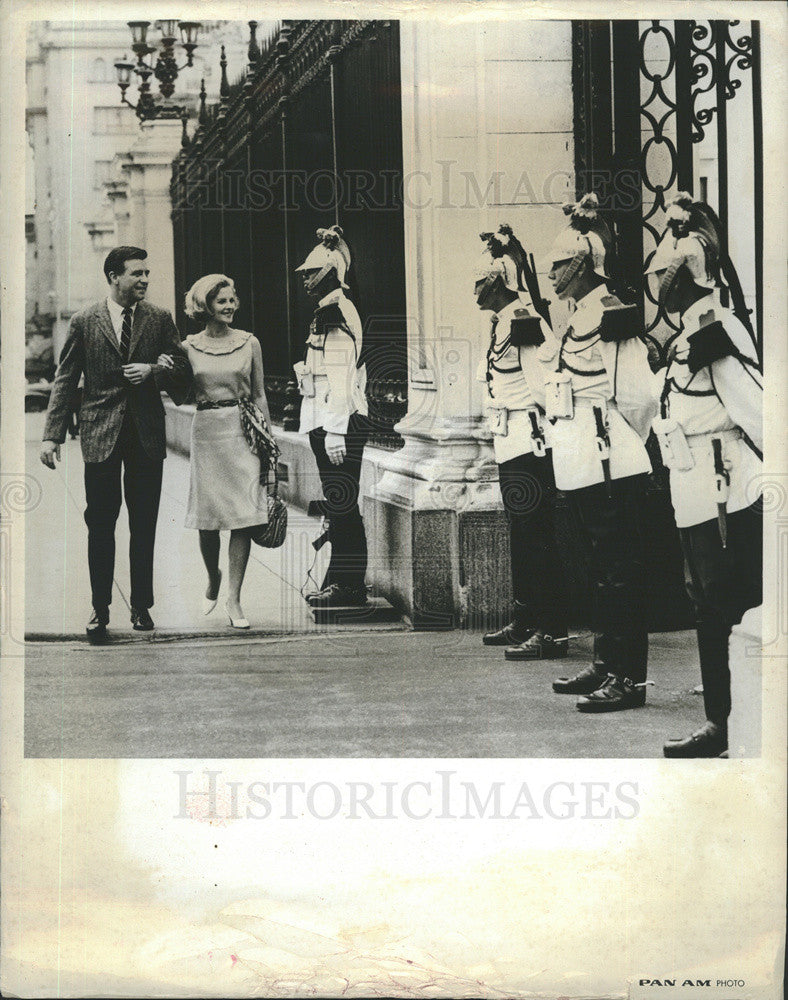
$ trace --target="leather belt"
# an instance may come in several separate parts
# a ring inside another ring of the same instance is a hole
[[[197,403],[196,408],[198,411],[237,406],[239,402],[238,398],[215,400],[204,400]]]
[[[582,397],[574,396],[573,401],[575,407],[588,408],[599,407],[605,410],[608,410],[608,403],[606,400],[598,398]]]
[[[710,431],[693,434],[685,434],[685,437],[690,447],[701,447],[712,438],[717,438],[723,441],[738,440],[742,439],[742,432],[739,427],[716,431]]]

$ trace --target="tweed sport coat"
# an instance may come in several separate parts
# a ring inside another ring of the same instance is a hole
[[[67,340],[62,350],[49,404],[43,439],[60,443],[65,441],[74,395],[80,376],[84,374],[84,386],[79,414],[80,438],[84,462],[103,462],[111,453],[117,441],[127,408],[135,424],[142,444],[151,458],[163,459],[166,455],[164,410],[160,394],[164,389],[177,405],[185,400],[191,384],[192,372],[171,313],[144,301],[137,302],[133,317],[128,363],[151,363],[153,375],[137,386],[130,385],[122,375],[123,360],[106,301],[89,306],[72,317]],[[155,363],[162,352],[171,355],[176,367],[171,371]]]

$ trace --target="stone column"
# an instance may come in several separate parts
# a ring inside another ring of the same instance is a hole
[[[563,218],[560,206],[572,189],[571,37],[569,24],[523,22],[516,32],[494,25],[481,31],[478,24],[435,25],[428,22],[400,23],[403,132],[404,202],[409,370],[409,411],[397,428],[406,442],[399,452],[374,454],[381,475],[366,493],[364,514],[370,545],[370,577],[373,585],[422,627],[488,626],[509,615],[511,598],[507,532],[489,435],[482,414],[484,384],[475,377],[488,345],[490,317],[479,311],[472,295],[475,265],[483,248],[478,234],[507,221],[538,260],[546,251]],[[541,95],[538,103],[522,99],[531,92]]]
[[[179,120],[154,121],[142,123],[140,137],[129,151],[127,160],[122,166],[128,185],[126,199],[128,207],[126,238],[129,243],[143,247],[148,251],[151,273],[148,298],[153,303],[174,312],[175,300],[173,233],[171,215],[170,183],[172,172],[172,162],[180,147],[181,125]]]
[[[474,379],[483,343],[483,318],[476,309],[465,274],[458,277],[460,327],[441,308],[452,263],[442,256],[444,228],[458,220],[447,205],[442,208],[440,151],[435,148],[434,115],[435,86],[440,86],[440,68],[434,65],[433,25],[401,23],[401,61],[403,104],[405,227],[409,402],[409,412],[396,428],[406,441],[401,451],[381,455],[377,468],[383,473],[365,501],[365,516],[370,543],[370,572],[375,586],[410,616],[416,628],[447,627],[464,623],[469,616],[498,611],[508,600],[508,571],[503,544],[504,523],[497,491],[497,472],[481,414],[481,392]],[[492,576],[500,585],[503,597],[490,601],[483,585]],[[493,560],[492,573],[482,571],[478,558],[483,550]],[[469,30],[469,63],[475,58],[474,29]],[[475,219],[467,221],[477,244],[479,224]]]

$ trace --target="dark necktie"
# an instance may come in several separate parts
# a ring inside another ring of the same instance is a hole
[[[497,314],[493,314],[491,318],[491,340],[494,342],[496,334],[496,329],[499,322],[499,318]]]
[[[123,318],[120,345],[120,349],[123,361],[127,363],[129,355],[129,349],[131,336],[132,314],[132,309],[126,306],[123,310]]]

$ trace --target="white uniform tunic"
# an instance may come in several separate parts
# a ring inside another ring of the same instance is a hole
[[[319,301],[318,311],[325,306],[338,305],[350,334],[341,326],[331,326],[324,332],[318,331],[316,320],[312,321],[308,338],[305,361],[294,365],[302,395],[299,431],[305,433],[320,427],[331,433],[346,435],[350,416],[356,412],[367,415],[368,409],[365,393],[366,376],[364,366],[359,370],[357,363],[362,347],[362,327],[359,315],[353,303],[346,297],[341,289],[336,289]],[[310,394],[309,380],[314,393]],[[303,379],[304,374],[312,378]]]
[[[578,302],[562,342],[562,348],[555,357],[541,356],[548,380],[559,368],[563,357],[563,371],[570,376],[574,412],[571,418],[560,417],[550,424],[556,486],[563,490],[574,490],[604,482],[604,472],[597,440],[597,427],[593,406],[599,407],[605,416],[610,444],[609,462],[611,480],[651,472],[651,463],[644,445],[656,407],[649,389],[653,379],[645,345],[637,336],[619,342],[603,343],[598,332],[604,311],[602,299],[610,294],[604,285],[595,289]]]
[[[671,495],[677,527],[684,528],[718,518],[717,495],[712,438],[720,438],[723,461],[731,478],[726,509],[729,514],[747,507],[757,498],[763,463],[741,436],[742,428],[758,449],[762,451],[762,399],[761,376],[755,367],[728,355],[692,374],[687,365],[691,336],[717,320],[721,322],[736,350],[755,363],[756,357],[752,341],[746,329],[730,311],[715,304],[709,296],[697,301],[683,315],[681,332],[672,346],[670,365],[656,375],[657,394],[664,399],[665,416],[679,423],[689,444],[693,465],[687,469],[670,468]]]
[[[523,300],[517,299],[491,318],[491,339],[486,358],[481,361],[476,379],[486,382],[485,403],[497,464],[534,451],[532,412],[547,447],[550,448],[550,430],[544,419],[544,389],[542,368],[536,353],[557,350],[557,341],[546,323],[540,323],[545,342],[541,348],[534,346],[516,346],[511,343],[511,324],[517,310],[524,308]],[[528,310],[535,315],[533,307]]]

